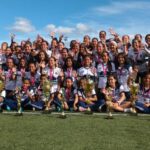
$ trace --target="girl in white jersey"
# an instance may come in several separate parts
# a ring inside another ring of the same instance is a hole
[[[47,74],[47,76],[50,81],[52,85],[52,89],[51,89],[52,91],[51,92],[55,93],[59,87],[59,83],[63,80],[63,75],[64,77],[63,70],[62,72],[61,68],[55,66],[57,66],[55,57],[50,57],[49,62],[47,67],[43,69],[42,73],[45,74]]]
[[[124,53],[119,53],[117,57],[116,66],[116,73],[118,81],[119,84],[123,86],[125,91],[124,91],[128,100],[129,97],[129,89],[127,83],[127,82],[129,75],[131,75],[133,71],[132,66],[127,63],[127,61],[126,57]]]
[[[114,73],[115,71],[115,67],[114,63],[110,62],[109,59],[109,53],[105,51],[105,52],[102,53],[102,62],[98,64],[97,68],[98,80],[98,88],[101,89],[105,88],[106,86],[107,81],[107,77],[110,73]]]
[[[51,89],[50,94],[51,92],[51,97],[49,98],[51,98],[48,104],[48,108],[50,108],[51,104],[53,101],[57,91],[59,91],[60,87],[60,86],[62,83],[64,78],[64,74],[62,70],[60,70],[62,69],[55,66],[57,66],[56,62],[56,58],[54,57],[50,57],[48,65],[46,68],[44,68],[42,72],[44,73],[42,74],[47,74],[48,80],[50,81],[51,85]]]
[[[90,55],[87,55],[85,56],[83,62],[84,60],[84,66],[80,68],[79,68],[77,72],[78,72],[78,77],[84,77],[89,78],[94,81],[95,81],[96,77],[97,77],[97,73],[96,68],[91,65],[92,63],[92,61]]]

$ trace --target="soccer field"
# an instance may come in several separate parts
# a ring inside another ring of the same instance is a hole
[[[25,115],[18,117],[14,115],[10,115],[0,114],[0,150],[149,150],[150,144],[149,140],[150,134],[150,116],[126,116],[120,115],[116,116],[113,120],[104,119],[104,116],[96,115],[68,115],[67,119],[62,119],[58,118],[58,115],[45,114],[33,115]]]

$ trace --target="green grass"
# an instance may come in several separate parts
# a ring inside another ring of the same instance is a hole
[[[88,115],[80,116],[70,116],[66,119],[61,119],[56,116],[58,115],[26,115],[19,117],[12,115],[8,115],[0,114],[0,150],[149,150],[150,144],[149,140],[150,134],[150,116],[134,117],[136,116],[115,116],[115,119],[109,120],[104,119],[104,116],[92,116]]]

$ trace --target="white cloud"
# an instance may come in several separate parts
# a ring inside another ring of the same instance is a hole
[[[133,2],[125,1],[123,2],[113,2],[106,6],[101,6],[93,8],[94,11],[100,14],[107,15],[119,14],[130,10],[142,10],[149,9],[150,7],[150,2],[143,2],[135,1]]]
[[[81,33],[84,33],[92,31],[91,30],[91,28],[86,24],[81,23],[77,23],[76,26],[76,30]]]
[[[56,28],[54,24],[49,24],[46,26],[46,30],[50,31],[54,31],[55,33],[56,29]]]
[[[87,33],[92,31],[91,27],[89,25],[82,23],[79,23],[72,25],[72,27],[64,26],[58,26],[58,27],[53,24],[49,24],[45,27],[48,32],[54,32],[60,34],[82,34]]]
[[[74,30],[74,28],[70,27],[59,26],[57,27],[53,24],[49,24],[46,26],[46,30],[50,32],[53,32],[61,34],[71,34]]]
[[[8,29],[13,31],[13,32],[28,33],[35,31],[35,28],[28,19],[20,17],[18,17],[17,19],[16,17],[15,23],[10,27],[8,27]]]

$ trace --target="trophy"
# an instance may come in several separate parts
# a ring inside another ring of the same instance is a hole
[[[128,78],[128,79],[127,83],[130,90],[131,96],[130,100],[131,102],[132,112],[136,114],[137,114],[135,107],[135,101],[137,100],[137,96],[139,91],[139,84],[135,83],[135,80],[137,76],[137,72],[133,72]]]
[[[63,119],[65,119],[67,117],[64,111],[64,107],[63,109],[64,105],[65,101],[66,102],[65,94],[65,90],[66,89],[62,88],[62,93],[61,106],[62,113],[61,114],[59,117]]]
[[[24,115],[22,113],[21,100],[21,94],[20,89],[18,89],[14,92],[16,93],[17,103],[17,114],[15,115],[19,116]]]
[[[136,84],[134,81],[130,84],[129,89],[130,87],[131,99],[131,105],[133,113],[137,114],[135,113],[137,113],[135,107],[135,103],[137,99],[136,97],[137,97],[139,90],[139,84]]]
[[[94,87],[94,84],[92,80],[88,79],[86,79],[86,82],[85,89],[84,89],[86,97],[89,97],[91,94]]]
[[[106,104],[108,115],[106,118],[107,119],[113,119],[112,112],[112,104],[113,106],[112,101],[112,97],[108,92],[106,95]],[[108,91],[109,93],[109,90]]]
[[[90,97],[92,95],[92,91],[94,88],[94,83],[91,79],[87,78],[86,81],[86,83],[84,89],[86,98]],[[87,114],[92,114],[92,111],[88,110],[84,112]],[[91,104],[91,101],[87,99],[85,102],[88,104]]]
[[[45,98],[45,106],[46,106],[45,110],[48,111],[49,110],[48,105],[48,103],[50,95],[51,84],[50,83],[47,79],[46,82],[45,80],[42,86],[43,94]]]

